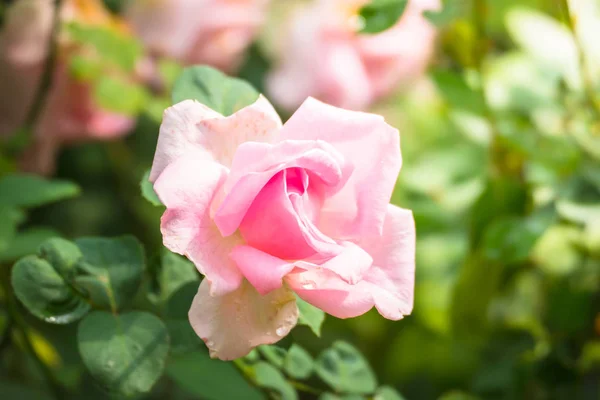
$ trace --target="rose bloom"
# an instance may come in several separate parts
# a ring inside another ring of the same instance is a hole
[[[397,320],[410,313],[413,307],[415,230],[412,212],[388,204],[401,166],[399,133],[377,115],[339,109],[309,98],[284,126],[269,102],[262,95],[255,103],[226,117],[195,101],[183,101],[165,111],[150,177],[156,192],[166,208],[161,223],[164,245],[172,251],[188,257],[205,277],[189,311],[190,322],[198,335],[204,340],[212,356],[227,360],[244,356],[255,346],[277,342],[295,326],[299,315],[294,293],[307,302],[340,319],[358,316],[375,307],[385,318]]]
[[[148,49],[156,55],[170,57],[188,64],[207,64],[228,72],[235,70],[242,60],[244,51],[253,39],[264,18],[264,14],[269,0],[139,0],[129,2],[125,14],[127,19]]]
[[[294,109],[310,95],[336,106],[359,110],[365,108],[377,99],[390,93],[400,84],[406,84],[413,81],[423,73],[433,52],[436,30],[422,15],[423,11],[440,8],[440,0],[410,0],[403,15],[395,26],[379,34],[359,34],[360,22],[358,11],[368,0],[316,0],[294,14],[287,40],[281,43],[281,59],[278,67],[271,74],[267,83],[270,94],[279,104],[288,109]]]
[[[93,139],[106,139],[124,134],[132,128],[134,119],[103,110],[94,102],[91,85],[77,80],[70,75],[67,67],[70,56],[76,51],[63,31],[58,39],[57,63],[50,88],[45,99],[44,106],[33,129],[34,139],[32,146],[27,150],[22,161],[22,168],[29,171],[47,174],[53,170],[56,153],[62,144]],[[0,136],[12,135],[23,125],[37,94],[49,53],[49,42],[52,32],[54,12],[54,0],[19,0],[9,7],[0,37],[0,92],[4,94],[0,99]],[[61,11],[61,22],[74,21],[85,24],[108,25],[117,25],[98,0],[70,0],[65,2]]]

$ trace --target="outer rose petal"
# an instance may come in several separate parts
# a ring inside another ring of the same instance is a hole
[[[211,204],[227,175],[227,169],[221,165],[211,161],[183,158],[169,165],[155,182],[154,187],[160,199],[167,208],[161,220],[161,229],[164,245],[172,251],[186,256],[194,263],[200,272],[206,276],[206,280],[212,282],[211,288],[214,294],[223,294],[236,290],[240,285],[242,277],[234,262],[229,258],[229,254],[234,247],[243,242],[237,234],[227,238],[222,237],[210,217]]]
[[[362,237],[381,234],[387,208],[401,165],[399,134],[397,130],[386,123],[382,117],[373,114],[344,110],[326,104],[309,97],[287,122],[281,132],[281,140],[323,140],[334,146],[346,158],[354,163],[355,169],[342,190],[325,200],[321,214],[319,228],[326,234],[337,239],[349,239],[358,240]]]
[[[297,323],[298,313],[295,297],[291,291],[286,288],[280,288],[262,297],[248,282],[244,281],[237,291],[221,296],[210,296],[210,285],[205,279],[201,284],[198,292],[193,301],[189,314],[190,323],[198,335],[206,344],[210,352],[211,357],[217,357],[223,360],[231,360],[244,356],[253,348],[260,345],[274,343],[286,336]]]
[[[229,117],[225,117],[198,102],[191,100],[187,100],[170,107],[165,111],[161,127],[154,160],[150,176],[150,181],[155,181],[163,170],[172,162],[190,152],[208,155],[218,162],[228,167],[238,146],[247,141],[269,142],[274,140],[281,126],[281,120],[269,102],[263,96],[259,96],[258,100],[253,104],[242,109]]]
[[[364,279],[353,285],[346,282],[331,271],[314,269],[304,271],[297,269],[286,276],[285,281],[301,298],[332,315],[341,318],[357,317],[375,306],[381,314],[388,319],[397,320],[410,313],[413,306],[415,255],[415,228],[411,212],[389,204],[382,237],[374,237],[360,244],[374,258],[373,265],[364,275]]]

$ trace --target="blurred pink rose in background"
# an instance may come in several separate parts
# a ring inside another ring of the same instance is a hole
[[[196,101],[186,100],[166,110],[161,128],[150,179],[166,210],[160,221],[164,245],[172,251],[187,256],[205,277],[189,311],[190,321],[197,334],[204,340],[212,356],[228,360],[244,356],[256,345],[275,343],[287,335],[297,322],[298,314],[294,293],[309,303],[339,318],[356,317],[375,307],[385,318],[397,320],[410,313],[413,306],[415,239],[415,227],[411,212],[389,204],[401,165],[399,132],[377,115],[339,109],[309,98],[283,126],[271,104],[262,96],[253,104],[226,118]]]
[[[130,2],[125,14],[127,19],[148,49],[155,55],[171,57],[187,64],[206,64],[227,72],[233,72],[243,59],[244,51],[253,39],[263,21],[268,0],[139,0]]]
[[[391,92],[400,84],[410,83],[423,73],[434,51],[435,28],[422,15],[422,11],[439,9],[440,0],[410,0],[402,17],[395,26],[379,34],[359,34],[360,20],[358,12],[366,0],[316,0],[294,14],[289,35],[280,45],[280,64],[271,74],[268,81],[268,88],[272,97],[285,108],[294,109],[310,95],[340,107],[359,110],[365,108],[377,99]]]
[[[53,78],[42,110],[33,129],[34,140],[30,148],[26,150],[21,164],[24,170],[44,174],[52,173],[56,153],[62,144],[93,139],[105,139],[121,135],[131,130],[135,121],[131,118],[101,109],[94,101],[90,84],[80,81],[70,75],[67,67],[70,56],[77,50],[62,31],[58,38],[58,53]],[[54,16],[54,0],[21,0],[9,8],[6,22],[0,35],[0,71],[2,78],[0,82],[0,135],[5,136],[13,134],[24,124],[38,90],[49,53],[49,45]],[[75,21],[85,24],[114,24],[112,18],[98,0],[69,0],[64,3],[61,12],[61,22]]]

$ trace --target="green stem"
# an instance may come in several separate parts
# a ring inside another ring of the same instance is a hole
[[[60,11],[63,0],[54,0],[54,15],[52,32],[48,41],[48,56],[46,60],[40,83],[37,90],[34,100],[27,114],[24,124],[23,130],[25,137],[21,138],[23,147],[28,145],[31,140],[32,133],[37,123],[47,99],[52,83],[56,62],[58,50],[58,37],[60,29]]]

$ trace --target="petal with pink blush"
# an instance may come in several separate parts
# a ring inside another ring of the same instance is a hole
[[[244,242],[238,234],[226,238],[222,237],[210,216],[211,205],[227,175],[227,169],[221,165],[214,162],[188,158],[183,158],[169,165],[161,174],[154,184],[154,188],[160,199],[167,208],[161,219],[161,229],[164,245],[172,251],[187,257],[194,263],[200,272],[206,276],[207,281],[212,282],[211,288],[214,294],[222,294],[237,290],[243,278],[233,261],[229,258],[229,254],[234,247]]]
[[[230,255],[244,276],[262,296],[282,287],[282,278],[294,268],[293,264],[276,257],[250,246],[239,246],[233,249]]]
[[[253,104],[242,109],[230,116],[225,117],[200,103],[192,100],[186,100],[171,107],[165,111],[161,127],[154,160],[150,176],[151,181],[156,180],[162,171],[173,161],[188,154],[194,154],[198,157],[212,159],[228,167],[238,146],[247,141],[273,141],[278,134],[281,124],[279,117],[268,101],[263,96],[259,96],[258,100]]]
[[[273,256],[284,259],[300,259],[308,257],[314,254],[315,250],[305,238],[304,226],[299,223],[299,219],[286,191],[285,170],[277,174],[265,185],[252,202],[239,226],[239,230],[242,236],[248,244]]]
[[[262,296],[245,280],[235,292],[220,296],[212,296],[210,285],[205,279],[201,284],[198,292],[193,301],[189,314],[190,323],[197,334],[206,344],[212,357],[217,357],[223,360],[232,360],[246,355],[256,346],[275,343],[285,337],[296,324],[298,317],[298,310],[294,293],[284,287],[275,290],[266,295]]]
[[[383,235],[379,237],[374,237],[359,245],[373,257],[373,264],[364,275],[363,279],[354,284],[347,282],[331,270],[319,269],[295,269],[285,277],[285,281],[302,299],[332,315],[341,318],[357,317],[375,306],[385,318],[397,320],[411,313],[413,305],[415,260],[415,230],[413,217],[410,211],[389,205],[385,221]]]
[[[261,143],[248,142],[241,145],[238,150],[233,161],[231,172],[225,184],[226,197],[214,217],[215,222],[224,236],[228,236],[236,231],[257,195],[276,174],[288,168],[296,168],[305,169],[309,175],[312,175],[315,186],[322,185],[337,189],[346,178],[347,169],[343,164],[343,158],[330,146],[323,141],[286,141],[272,145]]]
[[[365,280],[380,288],[374,295],[377,308],[382,315],[389,319],[399,319],[403,316],[411,313],[413,307],[415,272],[416,230],[412,212],[390,204],[387,209],[383,238],[369,238],[359,244],[373,257],[374,265],[365,276]]]
[[[281,140],[324,140],[336,148],[346,160],[350,160],[354,165],[354,171],[342,189],[333,195],[325,199],[318,228],[323,232],[338,239],[358,240],[363,237],[381,234],[388,204],[401,166],[399,135],[398,131],[386,123],[382,117],[376,115],[339,109],[309,98],[285,124],[281,132]]]

